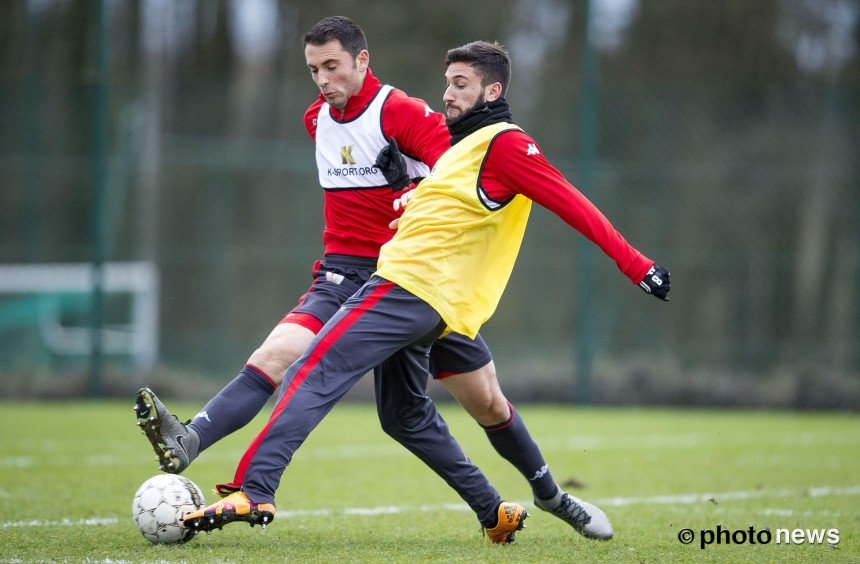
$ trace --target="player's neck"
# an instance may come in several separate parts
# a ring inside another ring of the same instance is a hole
[[[452,123],[447,126],[451,134],[451,145],[453,146],[470,134],[486,126],[501,122],[513,123],[509,106],[504,98],[500,98],[492,102],[486,102],[468,110],[460,117]]]

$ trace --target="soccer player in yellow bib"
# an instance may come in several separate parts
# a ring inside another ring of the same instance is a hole
[[[536,142],[513,123],[504,95],[510,78],[510,57],[500,44],[477,41],[448,51],[444,100],[452,145],[413,193],[392,240],[382,247],[377,272],[319,332],[306,353],[288,369],[273,415],[242,458],[242,490],[184,519],[187,526],[207,531],[237,520],[264,524],[275,516],[275,491],[294,453],[331,408],[369,370],[381,364],[384,371],[407,378],[414,374],[427,373],[427,351],[437,337],[452,330],[472,338],[495,310],[506,285],[519,250],[532,201],[545,206],[602,249],[613,260],[624,275],[648,293],[668,302],[669,272],[631,246],[600,211],[547,162]],[[535,499],[535,505],[570,522],[572,517],[579,522],[578,530],[587,537],[609,539],[614,531],[602,510],[565,493],[549,500]],[[396,144],[383,149],[385,161],[398,163]],[[434,448],[432,433],[428,433],[427,453]]]

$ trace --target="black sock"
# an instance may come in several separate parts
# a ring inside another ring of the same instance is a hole
[[[200,441],[199,453],[213,444],[249,423],[262,409],[275,390],[273,382],[258,369],[250,365],[246,365],[237,376],[214,397],[206,405],[195,417],[189,425],[199,435]]]
[[[531,437],[523,420],[516,412],[512,405],[508,403],[511,412],[510,417],[507,421],[490,427],[483,427],[488,437],[490,442],[498,453],[512,464],[529,482],[535,497],[539,499],[550,499],[557,493],[557,487],[546,463],[537,445]]]

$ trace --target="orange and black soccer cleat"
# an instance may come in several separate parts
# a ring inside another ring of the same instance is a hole
[[[210,531],[214,529],[221,529],[224,525],[238,521],[248,522],[251,526],[260,525],[264,528],[273,520],[276,512],[275,505],[268,503],[257,504],[251,501],[243,491],[238,491],[209,506],[185,516],[183,520],[185,527],[195,531]]]
[[[524,506],[514,503],[502,502],[497,510],[498,522],[494,528],[484,528],[485,533],[489,538],[493,544],[506,544],[514,542],[515,532],[524,528],[524,522],[528,515]]]

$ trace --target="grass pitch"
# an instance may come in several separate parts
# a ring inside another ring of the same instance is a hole
[[[439,406],[456,437],[505,498],[526,504],[532,515],[512,546],[497,546],[483,543],[477,520],[455,493],[422,464],[381,432],[372,405],[340,404],[308,440],[286,472],[277,498],[279,514],[265,532],[238,522],[177,547],[151,545],[137,532],[130,515],[131,498],[140,483],[158,472],[147,441],[135,427],[131,398],[126,402],[0,403],[0,548],[0,562],[63,561],[86,562],[441,561],[496,562],[506,560],[533,562],[579,561],[630,562],[860,562],[860,414],[641,409],[588,409],[523,405],[518,408],[541,447],[557,481],[569,484],[568,491],[602,506],[614,524],[616,537],[610,542],[588,541],[557,519],[533,507],[525,480],[493,451],[481,430],[454,403]],[[268,409],[249,426],[208,450],[183,474],[197,483],[213,503],[212,484],[231,479],[236,462],[267,416]],[[839,544],[809,541],[806,532],[838,530]],[[166,401],[181,416],[190,417],[200,405]],[[678,541],[683,528],[694,533],[690,545]],[[780,530],[792,536],[776,542]],[[714,543],[701,548],[703,535]]]

